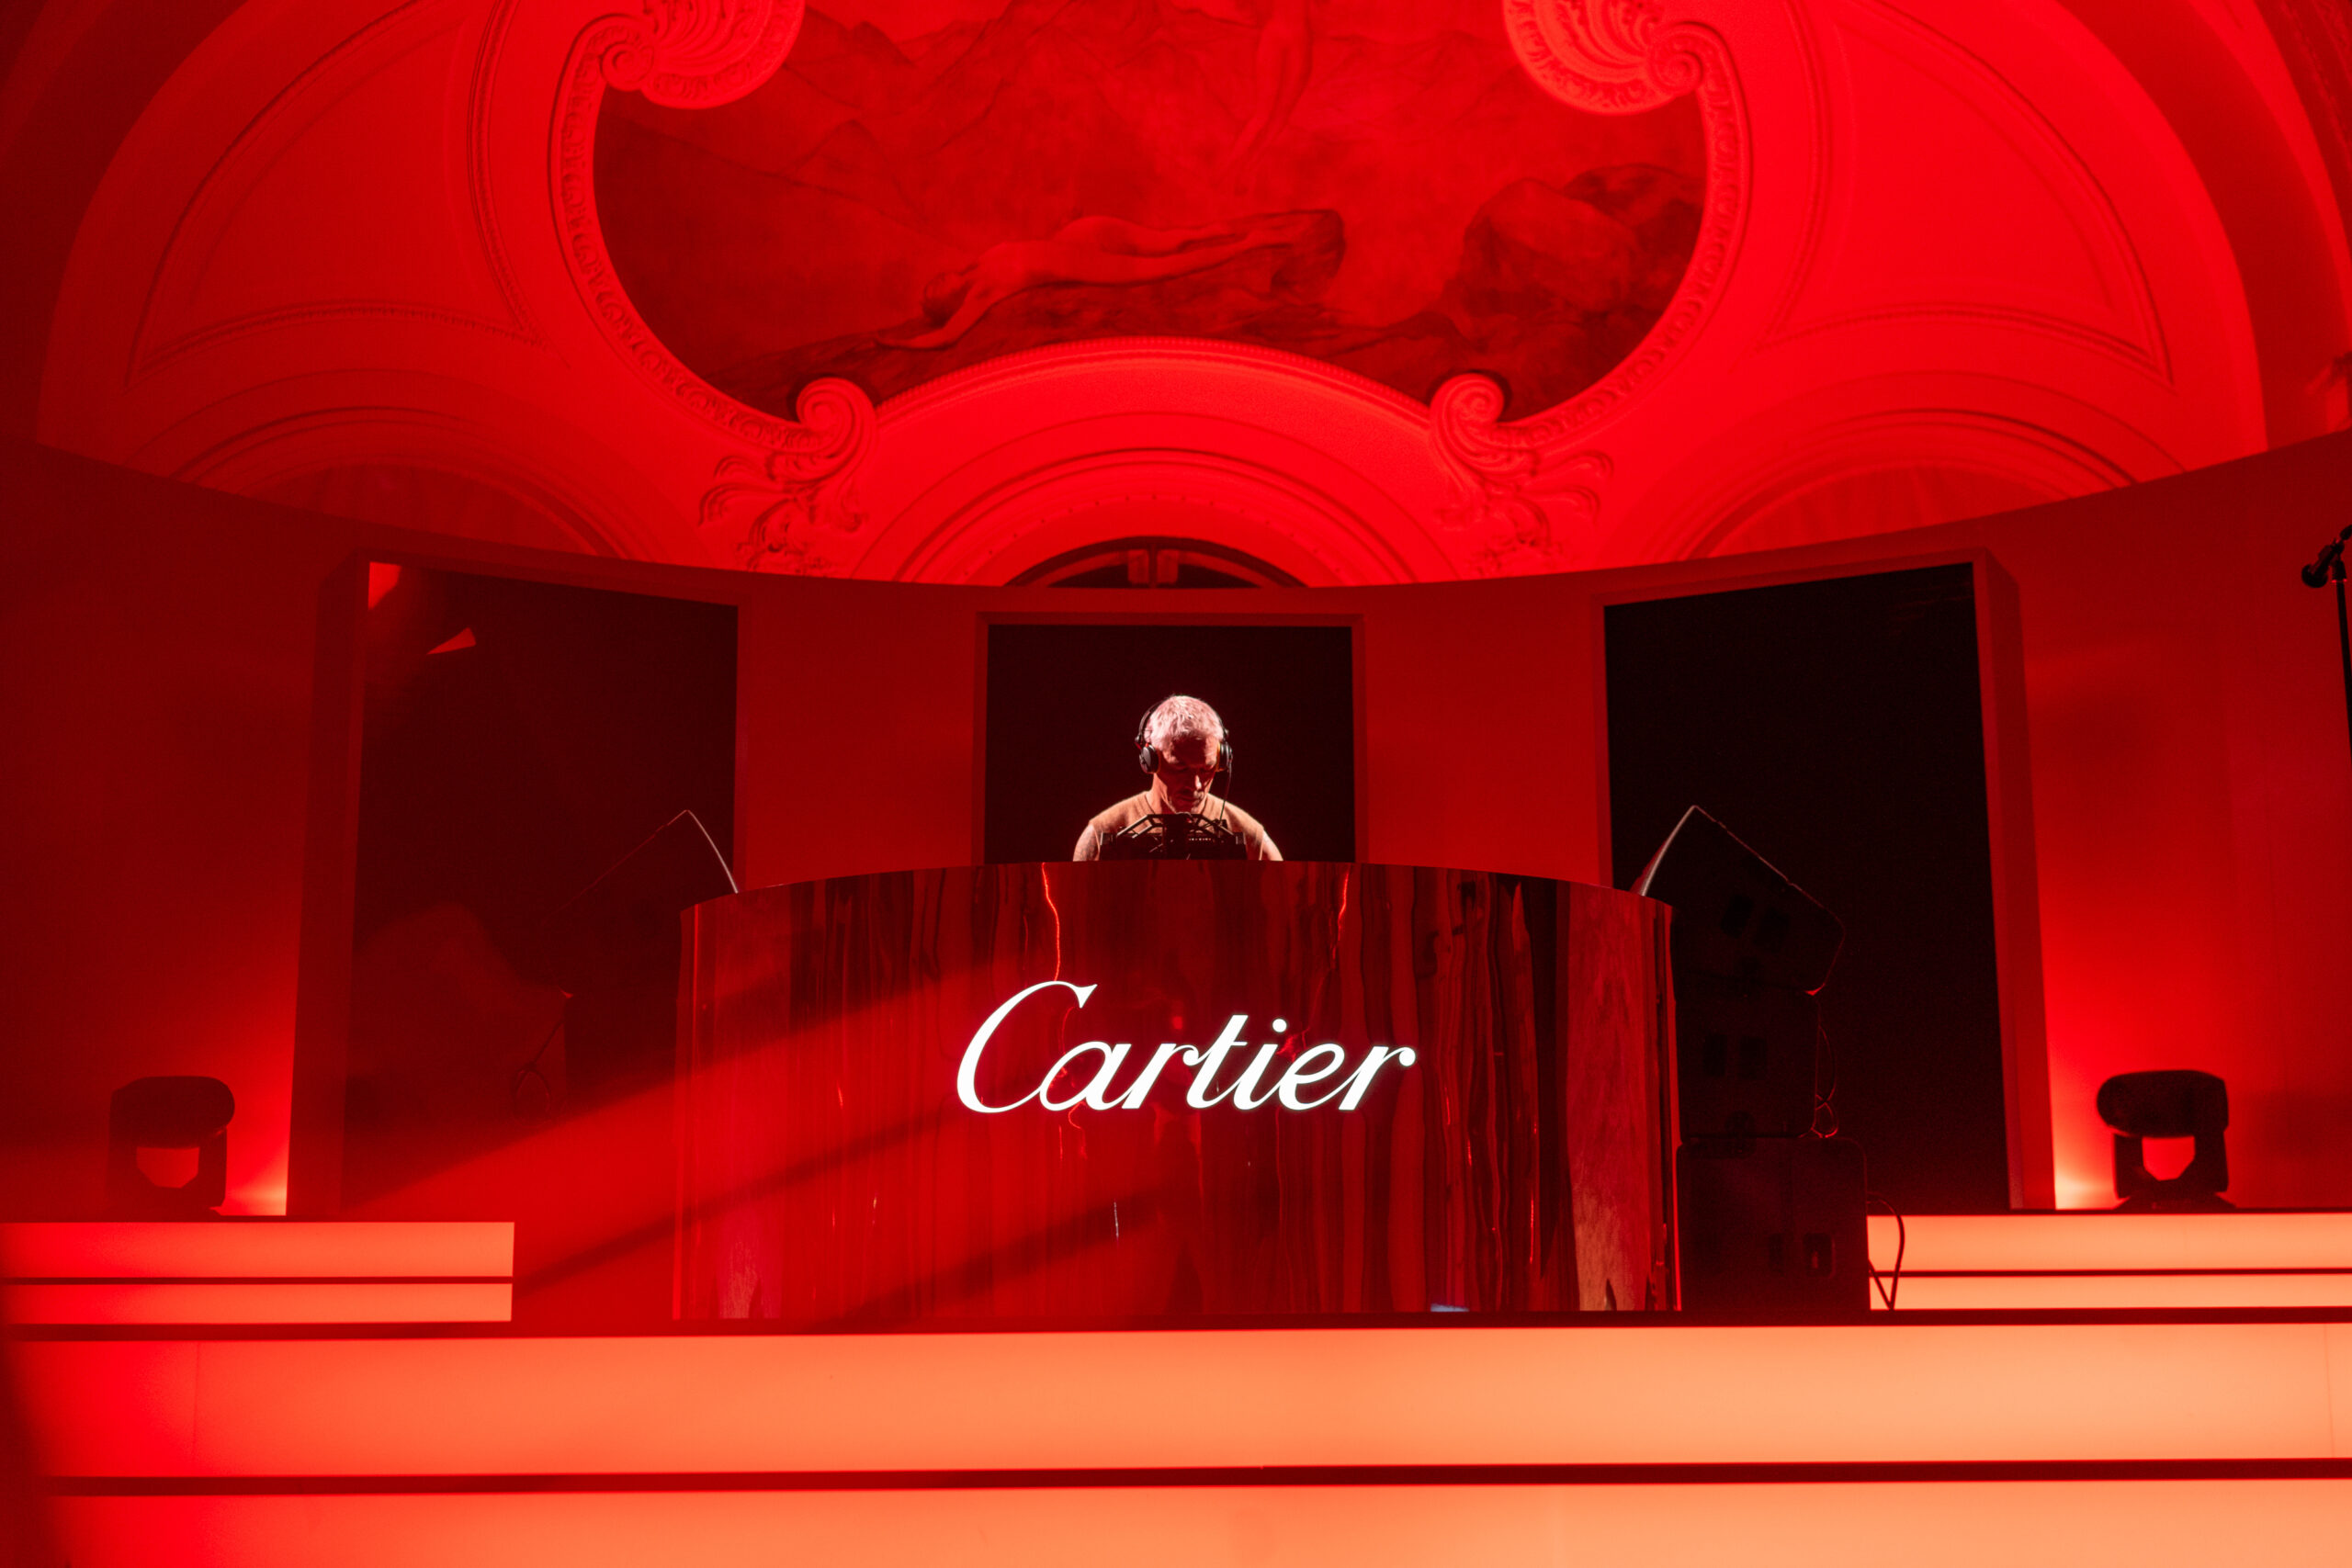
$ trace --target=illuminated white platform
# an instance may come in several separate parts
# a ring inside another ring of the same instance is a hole
[[[1823,1563],[2341,1562],[2352,1491],[2352,1323],[1939,1325],[1884,1320],[1843,1327],[1614,1326],[785,1337],[43,1341],[17,1346],[17,1366],[70,1560],[83,1567],[149,1562],[160,1539],[187,1564],[958,1562]]]
[[[977,1563],[1879,1563],[1964,1564],[2342,1563],[2352,1531],[2352,1320],[2321,1310],[2299,1316],[1911,1319],[1905,1312],[1838,1326],[1760,1326],[1590,1316],[1576,1326],[1421,1326],[1148,1332],[539,1337],[464,1327],[349,1335],[333,1329],[35,1327],[9,1348],[24,1417],[51,1491],[60,1551],[80,1568],[149,1562],[164,1539],[180,1563],[277,1568],[303,1564]],[[2086,1216],[1911,1221],[1910,1260],[1954,1280],[2273,1280],[2342,1273],[2345,1215]],[[282,1227],[359,1265],[392,1255],[347,1227]],[[156,1269],[189,1266],[163,1253],[123,1255]]]
[[[2352,1309],[2352,1213],[2305,1212],[2157,1214],[2098,1213],[1911,1217],[1895,1303],[1897,1311],[2041,1312],[2066,1310]],[[1885,1271],[1897,1260],[1898,1226],[1890,1217],[1871,1217],[1870,1244],[1873,1265]]]
[[[21,1325],[255,1325],[508,1321],[512,1315],[514,1225],[510,1222],[422,1222],[363,1223],[227,1220],[203,1223],[112,1222],[0,1224],[0,1316]]]
[[[365,1223],[244,1221],[212,1224],[107,1223],[0,1224],[0,1317],[24,1325],[180,1325],[504,1322],[512,1317],[514,1227],[511,1222]],[[1910,1217],[1898,1311],[2024,1311],[2169,1309],[2352,1309],[2352,1213],[2313,1212],[2163,1215],[2083,1213]],[[1895,1222],[1873,1215],[1870,1234],[1873,1264],[1887,1270],[1897,1259]]]
[[[1910,1324],[1893,1321],[1842,1326],[1479,1327],[880,1336],[33,1341],[16,1348],[46,1472],[69,1478],[571,1477],[1162,1471],[1273,1467],[1838,1465],[2339,1461],[2352,1455],[2352,1323]]]
[[[1625,1563],[1653,1568],[1809,1568],[1849,1564],[1909,1568],[2149,1568],[2153,1565],[2338,1566],[2352,1512],[2352,1481],[1978,1482],[1518,1485],[1317,1485],[612,1493],[67,1499],[60,1511],[76,1568],[153,1562],[156,1540],[173,1541],[171,1562],[191,1568],[503,1568],[539,1563],[573,1568],[763,1568],[802,1563],[885,1568],[1001,1563],[1026,1568],[1176,1568],[1342,1563],[1353,1568],[1562,1568]]]

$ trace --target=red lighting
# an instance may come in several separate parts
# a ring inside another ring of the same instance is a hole
[[[2093,1213],[1911,1216],[1905,1223],[1905,1272],[1996,1273],[2202,1271],[2352,1269],[2352,1213]],[[1881,1214],[1869,1221],[1871,1260],[1882,1269],[1891,1266],[1896,1254],[1897,1222]]]
[[[942,1335],[22,1342],[15,1348],[19,1384],[49,1472],[58,1476],[583,1476],[1301,1466],[2086,1463],[2335,1461],[2352,1392],[2330,1369],[2352,1355],[2352,1324],[1916,1325],[1899,1321],[1808,1327],[1414,1328]]]
[[[1896,1311],[1989,1311],[2003,1312],[2245,1309],[2257,1308],[2322,1310],[2352,1308],[2352,1271],[2261,1273],[1956,1275],[1915,1275],[1906,1270],[1897,1292]],[[1872,1310],[1886,1310],[1881,1298],[1872,1296]]]
[[[129,1325],[251,1325],[504,1322],[512,1316],[512,1284],[508,1281],[187,1281],[97,1280],[0,1284],[0,1315],[12,1324]]]
[[[160,1542],[186,1568],[312,1568],[319,1562],[375,1565],[430,1562],[441,1568],[507,1568],[521,1562],[619,1568],[651,1562],[853,1562],[873,1568],[945,1563],[1048,1568],[1114,1562],[1146,1566],[1340,1561],[1370,1568],[1448,1562],[1621,1562],[1674,1565],[1733,1562],[1766,1568],[1840,1561],[1823,1531],[1834,1520],[1837,1541],[1878,1544],[1910,1568],[2079,1568],[2083,1563],[2323,1562],[2352,1507],[2352,1483],[2337,1480],[2010,1481],[1691,1484],[1663,1494],[1656,1484],[1008,1487],[926,1491],[902,1489],[379,1495],[69,1497],[59,1506],[60,1531],[77,1568],[154,1562]]]
[[[1897,1311],[2004,1311],[2189,1309],[2334,1309],[2352,1307],[2352,1214],[2322,1213],[2153,1214],[2108,1213],[1912,1217],[1906,1224]],[[1883,1272],[1897,1258],[1897,1226],[1892,1218],[1873,1215],[1869,1224],[1872,1262]]]
[[[0,1225],[0,1273],[10,1279],[507,1277],[513,1270],[514,1227],[511,1222],[272,1222],[213,1224],[143,1222],[85,1224],[18,1224]]]
[[[34,1224],[0,1226],[0,1316],[19,1325],[254,1325],[506,1321],[512,1314],[513,1224],[503,1223],[268,1223],[215,1224],[157,1223]]]

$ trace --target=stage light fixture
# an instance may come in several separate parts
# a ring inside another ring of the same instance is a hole
[[[2229,1184],[2224,1135],[2229,1119],[2226,1086],[2219,1076],[2184,1069],[2127,1073],[2109,1077],[2098,1089],[2097,1107],[2103,1121],[2115,1134],[2113,1148],[2115,1190],[2124,1211],[2178,1212],[2233,1208],[2219,1195]],[[2193,1138],[2193,1158],[2177,1177],[2154,1177],[2144,1161],[2144,1138]]]
[[[166,1076],[138,1078],[117,1089],[110,1100],[105,1212],[113,1219],[210,1219],[226,1196],[226,1126],[234,1115],[235,1102],[230,1088],[219,1079],[199,1076]],[[159,1183],[140,1167],[141,1150],[195,1151],[194,1175],[176,1186]]]

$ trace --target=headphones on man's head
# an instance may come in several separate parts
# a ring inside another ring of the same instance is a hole
[[[1151,720],[1172,697],[1153,705],[1139,719],[1135,739],[1139,768],[1147,773],[1157,774],[1159,758],[1157,750],[1148,742],[1147,736]],[[1222,716],[1218,716],[1221,739],[1216,763],[1216,769],[1229,776],[1234,769],[1234,750],[1230,731],[1225,728]]]

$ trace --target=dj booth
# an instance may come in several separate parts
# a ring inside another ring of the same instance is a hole
[[[763,1319],[808,1327],[996,1323],[1122,1325],[1187,1317],[1634,1310],[1674,1300],[1667,1224],[1672,1136],[1666,908],[1602,887],[1484,872],[1326,863],[1136,862],[989,865],[847,877],[759,889],[699,904],[687,916],[677,1085],[679,1198],[676,1312],[686,1319]]]

